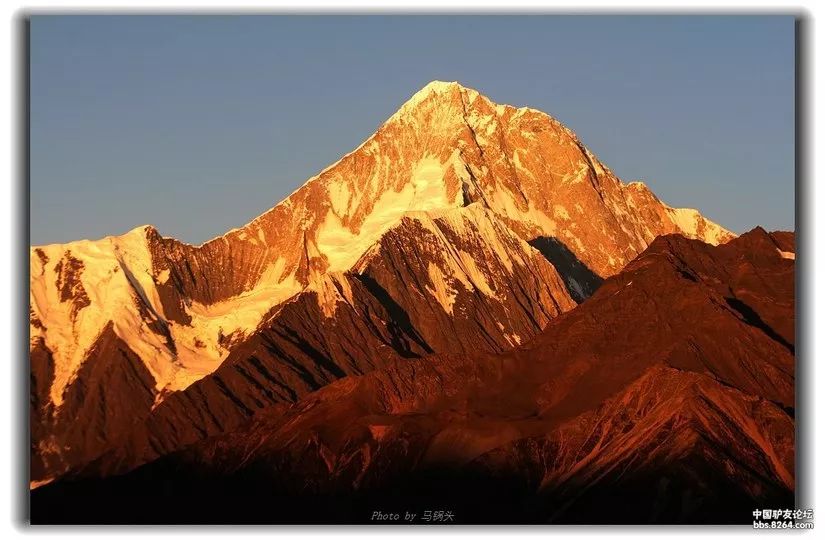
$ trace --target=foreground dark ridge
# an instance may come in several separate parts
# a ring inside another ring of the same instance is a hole
[[[59,482],[33,491],[34,522],[368,522],[373,509],[419,512],[427,508],[453,510],[459,522],[578,523],[750,523],[753,507],[793,507],[794,477],[794,250],[792,233],[768,233],[758,228],[718,248],[673,235],[660,238],[579,307],[551,321],[541,334],[524,346],[496,355],[438,355],[406,360],[363,376],[347,377],[301,399],[293,406],[276,406],[235,431],[194,445],[118,477]],[[151,496],[151,508],[137,503]]]

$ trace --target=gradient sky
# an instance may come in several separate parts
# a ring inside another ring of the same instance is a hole
[[[36,16],[31,23],[31,243],[42,244],[119,234],[141,224],[154,224],[162,234],[197,244],[241,225],[270,208],[313,175],[361,143],[412,94],[431,80],[457,80],[501,103],[538,108],[553,115],[577,133],[584,143],[625,181],[643,179],[667,204],[699,208],[706,216],[739,233],[759,224],[769,229],[792,229],[794,224],[794,21],[792,17],[583,17],[530,15],[525,17],[483,16],[370,16],[348,17],[272,16]]]

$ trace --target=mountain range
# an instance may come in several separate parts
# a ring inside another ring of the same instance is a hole
[[[149,225],[118,236],[31,248],[30,311],[32,520],[40,522],[369,522],[373,510],[447,509],[462,522],[587,522],[747,523],[758,504],[794,506],[794,235],[755,229],[738,237],[691,209],[669,207],[640,182],[622,183],[568,128],[541,111],[498,104],[459,84],[434,81],[415,94],[366,141],[250,223],[196,247],[162,235]]]

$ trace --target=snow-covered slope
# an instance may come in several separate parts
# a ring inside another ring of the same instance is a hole
[[[191,299],[185,307],[188,323],[172,320],[165,312],[158,290],[169,281],[169,269],[157,270],[153,265],[149,244],[153,235],[151,227],[143,226],[117,237],[108,237],[98,241],[83,241],[37,247],[31,250],[31,303],[30,338],[33,343],[41,339],[54,357],[55,373],[50,392],[51,401],[59,407],[65,387],[72,381],[90,349],[109,322],[114,323],[114,331],[145,363],[155,381],[156,392],[182,389],[215,369],[228,351],[227,337],[252,331],[275,302],[299,291],[300,287],[293,279],[279,282],[262,279],[262,285],[227,300],[206,305]]]

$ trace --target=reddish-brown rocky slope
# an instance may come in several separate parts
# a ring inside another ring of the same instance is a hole
[[[129,516],[128,498],[161,485],[166,498],[182,502],[172,515],[157,510],[148,520],[182,519],[200,521],[242,520],[284,522],[299,520],[368,522],[372,506],[414,511],[435,504],[454,511],[462,522],[750,522],[752,508],[792,506],[794,486],[794,263],[792,236],[756,229],[718,248],[673,234],[660,238],[580,306],[553,319],[537,337],[522,346],[497,354],[444,354],[397,361],[362,376],[347,377],[310,394],[291,406],[280,405],[260,414],[247,425],[109,480],[80,479],[38,489],[40,501],[73,494],[107,493],[118,507],[115,516]]]

